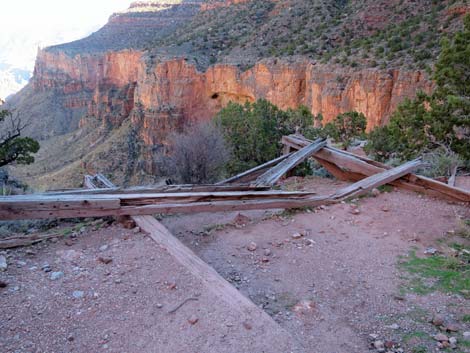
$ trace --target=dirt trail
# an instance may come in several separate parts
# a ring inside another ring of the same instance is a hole
[[[0,352],[199,352],[248,352],[363,353],[369,351],[373,338],[400,344],[404,352],[410,352],[417,344],[414,333],[424,332],[429,336],[440,331],[427,321],[438,313],[458,325],[459,332],[470,331],[470,323],[459,320],[466,314],[470,315],[470,301],[458,295],[436,292],[423,296],[401,290],[403,273],[397,266],[400,256],[407,256],[413,248],[421,255],[427,247],[443,247],[451,239],[448,232],[456,229],[460,217],[470,218],[470,209],[410,193],[393,191],[347,203],[292,214],[284,212],[245,212],[241,218],[235,213],[204,214],[167,217],[162,221],[176,236],[274,318],[280,325],[279,330],[267,330],[262,323],[245,323],[220,300],[212,296],[204,287],[161,248],[143,234],[123,229],[116,225],[92,231],[90,226],[76,237],[10,251],[6,254],[9,269],[0,273],[0,280],[9,284],[0,291]],[[342,183],[326,179],[311,179],[306,182],[292,178],[282,187],[313,190],[323,193],[337,189]],[[186,303],[173,314],[167,313],[191,296],[197,298]],[[434,350],[437,343],[431,339],[425,343]],[[305,234],[297,239],[291,237],[298,232]],[[247,250],[251,243],[256,243],[256,249]],[[52,273],[61,278],[51,281]],[[469,352],[468,347],[461,347],[461,352]],[[236,218],[237,226],[229,225]]]

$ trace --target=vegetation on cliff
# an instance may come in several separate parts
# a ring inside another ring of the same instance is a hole
[[[220,125],[227,141],[232,151],[232,157],[227,166],[228,172],[234,174],[247,170],[277,157],[281,148],[281,139],[283,135],[294,133],[296,131],[305,129],[313,124],[313,116],[307,108],[303,107],[294,110],[290,109],[285,112],[265,99],[261,99],[253,103],[248,102],[243,105],[236,103],[230,103],[217,114],[216,119],[216,123]]]
[[[249,65],[263,58],[301,56],[327,63],[333,63],[354,67],[406,67],[410,69],[423,69],[432,64],[439,51],[439,39],[459,26],[458,14],[451,10],[463,2],[458,0],[432,1],[423,0],[391,2],[387,0],[347,1],[305,0],[292,0],[277,2],[266,0],[258,0],[198,13],[193,19],[169,36],[160,38],[152,46],[158,48],[155,52],[162,52],[161,48],[175,52],[183,52],[201,66],[226,61]]]
[[[419,93],[414,100],[405,100],[393,115],[390,122],[387,126],[377,128],[370,135],[370,142],[366,148],[380,159],[388,159],[394,157],[402,159],[409,159],[424,153],[439,149],[458,154],[466,161],[470,161],[470,15],[466,16],[464,30],[458,31],[451,40],[444,39],[442,43],[442,51],[436,64],[433,78],[436,83],[436,88],[432,94]]]

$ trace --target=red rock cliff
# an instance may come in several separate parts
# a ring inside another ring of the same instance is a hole
[[[80,92],[87,92],[82,96],[87,102],[73,101],[70,107],[87,105],[90,114],[102,119],[104,123],[118,124],[130,116],[135,124],[142,124],[141,135],[148,144],[158,144],[168,131],[189,121],[210,119],[230,101],[242,102],[265,98],[284,109],[305,105],[315,114],[322,113],[326,121],[331,121],[338,113],[354,110],[364,113],[368,120],[368,128],[387,123],[391,113],[405,97],[411,97],[420,89],[427,91],[433,86],[422,72],[412,72],[397,70],[356,70],[320,65],[309,62],[289,62],[278,60],[267,60],[260,62],[247,71],[242,72],[234,65],[214,65],[205,72],[198,72],[194,66],[182,59],[167,60],[153,65],[148,65],[141,52],[125,50],[126,51],[70,56],[60,53],[39,52],[33,83],[35,90],[57,89],[65,95]]]

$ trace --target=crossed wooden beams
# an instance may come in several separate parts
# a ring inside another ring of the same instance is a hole
[[[104,180],[102,174],[94,177],[106,187],[99,190],[82,190],[62,191],[39,194],[4,197],[0,197],[0,220],[58,218],[117,216],[133,216],[158,214],[207,212],[310,207],[338,202],[350,197],[357,196],[379,186],[389,183],[398,187],[445,198],[453,201],[470,203],[470,192],[427,178],[410,173],[422,164],[420,160],[414,160],[395,168],[391,168],[375,161],[327,146],[325,140],[309,141],[300,136],[285,136],[282,141],[287,147],[298,150],[276,160],[277,163],[270,162],[214,185],[188,185],[166,186],[161,188],[141,187],[126,189],[117,188]],[[329,195],[316,195],[311,192],[292,192],[269,190],[283,175],[300,163],[313,155],[327,170],[340,179],[356,182]],[[86,177],[85,184],[91,183],[91,177]]]

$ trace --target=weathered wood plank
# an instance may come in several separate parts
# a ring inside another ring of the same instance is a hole
[[[284,155],[260,165],[253,168],[244,172],[224,180],[215,185],[222,185],[235,183],[244,183],[255,180],[256,178],[270,168],[278,164],[288,158],[291,154],[284,154]]]
[[[357,196],[362,193],[367,192],[375,188],[388,183],[397,179],[405,175],[410,173],[417,168],[422,165],[421,159],[417,159],[406,163],[400,166],[366,178],[359,181],[347,187],[340,190],[332,196],[335,199],[343,199],[346,197],[350,197]]]
[[[40,194],[43,195],[80,195],[103,194],[133,194],[137,193],[141,194],[160,193],[200,192],[218,192],[241,191],[265,191],[269,189],[269,187],[256,187],[248,185],[239,184],[225,185],[189,185],[148,186],[144,186],[125,188],[106,188],[84,189],[53,190]]]
[[[358,156],[348,152],[336,149],[332,147],[326,147],[312,156],[315,158],[320,157],[319,162],[325,160],[341,168],[353,173],[354,178],[361,174],[365,177],[391,169],[392,168],[363,156]],[[392,182],[390,184],[397,187],[446,199],[459,202],[470,202],[470,192],[461,188],[453,187],[441,182],[428,178],[414,174],[410,174]],[[293,149],[299,149],[311,143],[311,141],[297,135],[295,136],[283,136],[282,141]],[[349,175],[345,172],[344,176]],[[353,178],[348,180],[354,180]]]
[[[138,226],[147,233],[154,240],[164,248],[188,271],[197,278],[201,280],[209,290],[219,298],[229,305],[231,309],[243,315],[244,319],[252,319],[268,321],[277,326],[268,315],[240,293],[237,289],[232,286],[211,267],[209,266],[198,257],[188,248],[172,235],[170,231],[159,222],[152,217],[146,216],[135,216],[133,218]]]
[[[229,283],[212,268],[203,261],[181,242],[164,226],[152,216],[134,216],[132,218],[140,228],[162,247],[166,249],[175,260],[194,276],[203,282],[207,289],[223,301],[228,304],[231,309],[236,311],[242,316],[241,319],[249,323],[255,323],[279,331],[281,335],[285,335],[288,339],[288,334],[268,315],[247,298],[241,294],[238,290]],[[96,187],[93,183],[90,187]],[[112,188],[114,185],[107,184]]]
[[[253,185],[257,186],[266,185],[273,185],[286,173],[290,170],[294,168],[308,158],[321,149],[326,146],[326,140],[322,139],[313,142],[307,146],[303,148],[292,154],[287,158],[274,167],[269,170],[257,178]]]

